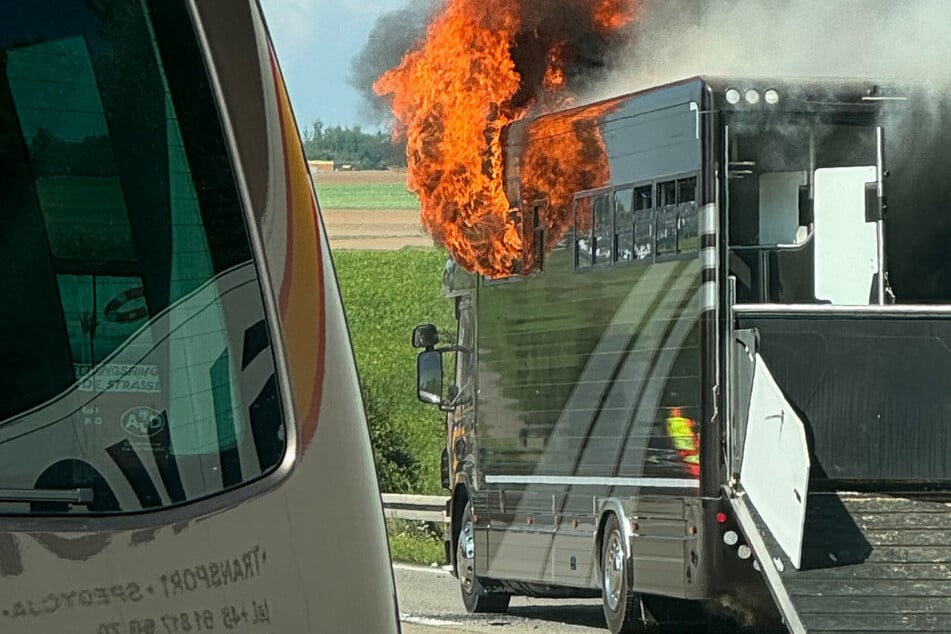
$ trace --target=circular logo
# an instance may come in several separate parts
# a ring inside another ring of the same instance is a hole
[[[128,410],[123,414],[121,424],[126,433],[135,436],[143,438],[153,436],[161,431],[165,427],[166,421],[166,417],[163,412],[147,406],[138,406]]]

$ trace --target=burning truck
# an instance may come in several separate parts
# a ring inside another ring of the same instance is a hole
[[[419,398],[446,411],[447,440],[442,467],[443,485],[449,490],[447,552],[469,612],[504,612],[512,596],[600,596],[610,631],[630,631],[648,618],[722,619],[724,606],[739,620],[783,624],[791,631],[933,631],[951,614],[951,551],[947,550],[951,472],[946,429],[951,352],[948,186],[948,130],[939,124],[948,109],[912,86],[858,80],[786,79],[698,76],[575,108],[561,88],[572,50],[555,37],[543,56],[535,102],[518,101],[525,83],[485,82],[498,95],[428,104],[435,93],[399,91],[412,76],[433,71],[423,53],[380,81],[408,129],[412,186],[421,194],[425,224],[453,256],[444,273],[444,291],[456,307],[457,333],[443,342],[430,324],[417,327]],[[588,2],[590,31],[607,37],[635,13],[621,2]],[[473,24],[456,33],[443,19],[430,30],[468,47]],[[525,26],[501,13],[490,34],[523,33]],[[502,58],[491,57],[493,75],[520,77]],[[459,74],[472,80],[472,57]]]
[[[949,517],[945,382],[951,368],[951,311],[942,304],[950,291],[938,270],[923,264],[947,237],[933,192],[920,191],[923,175],[905,163],[886,170],[887,127],[910,97],[869,83],[748,81],[734,78],[694,78],[613,100],[512,124],[505,133],[506,193],[520,216],[522,255],[510,276],[469,273],[450,261],[443,282],[460,324],[455,340],[442,347],[431,325],[418,327],[420,398],[448,412],[443,484],[451,491],[448,551],[470,611],[502,611],[512,594],[577,597],[600,592],[609,629],[624,632],[649,612],[662,619],[703,605],[730,605],[748,616],[784,621],[791,631],[867,630],[883,624],[900,631],[930,630],[938,622],[922,608],[951,609],[949,600],[929,597],[951,583],[942,540]],[[556,189],[565,179],[536,179],[537,165],[555,156],[565,165],[587,166],[581,188]],[[551,229],[550,218],[569,219],[560,232]],[[454,356],[445,383],[442,357]],[[895,243],[885,238],[910,234],[916,239]],[[578,154],[557,151],[561,139]]]

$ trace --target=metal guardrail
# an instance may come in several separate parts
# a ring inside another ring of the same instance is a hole
[[[426,496],[382,493],[384,513],[387,518],[396,518],[410,520],[447,523],[448,519],[445,514],[445,506],[449,496]]]

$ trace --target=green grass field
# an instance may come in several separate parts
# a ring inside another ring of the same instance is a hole
[[[405,185],[396,183],[355,184],[333,183],[322,183],[318,181],[315,185],[322,209],[396,209],[419,210],[419,201],[415,195],[406,189]]]
[[[391,555],[394,560],[402,562],[422,565],[443,564],[446,559],[441,528],[427,522],[413,522],[404,520],[392,519],[387,521]]]
[[[441,333],[454,334],[452,304],[441,295],[442,272],[446,256],[440,249],[406,249],[395,251],[336,251],[334,257],[370,422],[381,485],[385,492],[430,494],[441,493],[439,470],[440,453],[445,440],[444,415],[435,407],[422,404],[416,397],[416,350],[410,345],[412,330],[417,324],[428,322],[435,323]]]

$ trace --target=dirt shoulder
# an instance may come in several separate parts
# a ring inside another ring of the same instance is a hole
[[[433,247],[432,238],[425,233],[420,224],[418,211],[412,210],[397,210],[373,209],[371,210],[324,210],[323,214],[332,248],[337,249],[381,249],[394,250],[408,246],[417,247]]]
[[[353,171],[311,172],[315,183],[336,184],[405,184],[407,179],[407,170],[373,170]]]
[[[432,238],[426,234],[420,223],[419,212],[415,210],[371,209],[335,209],[321,208],[332,249],[366,249],[395,250],[405,247],[433,247]],[[320,184],[405,184],[407,176],[406,170],[380,170],[376,171],[356,171],[312,172],[313,178],[319,189]]]

